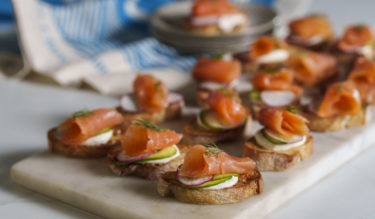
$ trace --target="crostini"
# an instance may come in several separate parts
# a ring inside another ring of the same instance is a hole
[[[209,36],[223,34],[229,34],[240,30],[247,26],[249,22],[248,16],[234,5],[228,0],[195,0],[192,7],[190,17],[186,20],[185,25],[188,31],[195,33]]]
[[[322,132],[335,131],[346,128],[361,126],[365,124],[369,116],[367,110],[367,106],[361,104],[361,98],[359,92],[352,81],[345,81],[332,84],[328,87],[322,100],[310,103],[310,104],[303,107],[302,111],[302,115],[309,120],[308,127],[313,131]]]
[[[222,204],[238,202],[251,196],[262,193],[263,187],[263,182],[261,174],[256,168],[255,162],[249,158],[240,158],[229,155],[220,149],[215,145],[195,145],[186,155],[183,164],[175,171],[164,173],[159,179],[157,188],[158,192],[161,196],[174,196],[178,201],[196,204]]]
[[[251,124],[251,117],[248,108],[243,105],[237,93],[232,90],[226,89],[219,89],[210,93],[210,96],[207,101],[209,105],[209,109],[204,109],[198,114],[197,118],[192,121],[188,124],[184,126],[183,132],[184,136],[183,141],[187,143],[192,143],[207,144],[212,142],[216,143],[217,142],[237,139],[242,137],[246,128]]]
[[[76,112],[70,117],[58,126],[49,130],[47,135],[48,139],[49,151],[71,157],[84,158],[90,158],[105,157],[108,151],[114,147],[120,144],[119,140],[122,132],[122,127],[123,117],[116,109],[106,108],[92,110],[83,110]]]
[[[178,145],[182,137],[182,135],[171,130],[162,128],[150,122],[146,121],[136,120],[127,128],[121,139],[121,145],[108,152],[107,161],[109,167],[115,175],[120,176],[132,175],[150,180],[157,179],[163,172],[176,170],[179,165],[182,164],[184,155],[191,146],[182,144]]]
[[[253,90],[248,93],[248,95],[250,102],[250,109],[254,117],[254,118],[258,118],[259,113],[261,109],[267,107],[271,106],[278,107],[286,107],[298,104],[301,95],[303,90],[300,86],[293,84],[294,79],[293,73],[290,69],[284,68],[278,69],[270,69],[267,71],[262,71],[255,75],[252,79]]]
[[[249,52],[238,54],[235,57],[241,61],[243,68],[244,73],[255,73],[260,70],[278,68],[284,66],[289,57],[290,53],[288,44],[284,41],[275,37],[269,36],[262,36],[254,41],[250,48]]]
[[[327,17],[323,15],[319,14],[309,15],[304,17],[293,20],[289,23],[289,34],[287,38],[287,42],[292,45],[298,46],[317,51],[324,51],[329,50],[329,48],[333,43],[335,35],[331,24]]]
[[[313,139],[306,124],[308,120],[294,112],[273,107],[265,108],[260,111],[259,120],[264,127],[257,132],[254,137],[246,141],[243,152],[243,156],[247,156],[256,161],[257,167],[260,171],[283,171],[295,165],[299,162],[305,159],[311,155],[313,151]]]
[[[214,56],[210,58],[206,57],[199,57],[196,64],[193,68],[192,72],[194,79],[198,80],[197,99],[198,106],[202,108],[208,108],[207,100],[211,92],[218,89],[223,88],[233,88],[236,84],[241,74],[241,65],[239,61],[232,59],[232,57],[229,53],[224,55],[220,55]]]
[[[120,98],[120,105],[118,109],[123,115],[125,120],[124,125],[130,125],[133,120],[146,120],[155,123],[159,123],[165,120],[180,118],[184,104],[184,99],[182,95],[170,92],[165,84],[160,80],[149,74],[138,74],[133,83],[133,93],[124,95]]]

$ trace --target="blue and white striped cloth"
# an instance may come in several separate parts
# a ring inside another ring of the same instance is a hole
[[[151,14],[162,5],[172,2],[174,0],[94,0],[90,1],[78,0],[31,0],[27,1],[21,0],[12,0],[15,12],[23,53],[31,69],[42,74],[49,76],[62,85],[74,85],[84,81],[104,93],[114,93],[113,89],[119,89],[111,83],[120,79],[105,80],[111,75],[120,78],[117,74],[128,75],[140,71],[149,71],[167,69],[179,72],[189,72],[191,67],[194,63],[194,58],[180,55],[175,50],[160,43],[150,35],[148,20]],[[262,3],[271,6],[276,0],[252,0],[252,2]],[[123,90],[114,92],[116,93],[124,92]]]

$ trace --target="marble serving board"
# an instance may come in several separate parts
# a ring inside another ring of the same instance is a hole
[[[11,177],[15,182],[28,188],[98,215],[109,218],[210,218],[261,218],[307,188],[312,185],[349,160],[375,143],[375,121],[371,119],[367,125],[359,128],[354,128],[331,133],[313,133],[314,141],[314,152],[312,156],[288,170],[283,172],[263,172],[264,190],[262,194],[251,197],[239,203],[222,205],[200,205],[181,203],[171,197],[167,198],[160,197],[156,190],[156,182],[143,180],[133,177],[115,177],[109,170],[106,165],[105,159],[78,159],[66,158],[46,151],[28,158],[17,163],[11,168]],[[244,139],[240,139],[232,144],[219,145],[229,153],[240,156],[243,148]],[[165,125],[181,131],[183,123],[189,120],[188,116],[184,121],[172,122]],[[250,134],[259,128],[259,124],[253,123]]]

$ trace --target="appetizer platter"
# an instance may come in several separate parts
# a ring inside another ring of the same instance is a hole
[[[124,94],[113,108],[86,109],[78,111],[47,132],[49,151],[33,156],[14,165],[10,173],[14,181],[31,189],[108,218],[173,218],[177,216],[184,218],[261,218],[375,143],[375,120],[370,117],[375,99],[375,69],[373,36],[370,28],[364,25],[349,26],[341,37],[335,37],[327,17],[320,15],[310,15],[290,22],[290,35],[283,40],[274,36],[260,36],[246,51],[236,54],[217,54],[198,57],[190,75],[196,80],[187,92],[182,94],[171,92],[163,81],[147,73],[139,73],[133,83],[133,93]],[[221,12],[223,4],[232,16],[244,16],[242,12],[225,0],[197,0],[193,8],[202,7],[211,13],[213,7]],[[201,18],[197,12],[186,20],[188,29],[194,32],[215,34],[224,34],[217,23],[202,27],[196,24]],[[185,98],[196,100],[185,107]],[[244,21],[238,28],[244,28],[248,21]],[[240,83],[250,85],[245,89],[241,88]]]

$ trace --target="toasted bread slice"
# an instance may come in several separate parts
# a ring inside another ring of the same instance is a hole
[[[109,167],[114,174],[118,176],[124,176],[131,175],[151,180],[157,179],[160,175],[166,172],[170,171],[174,171],[183,163],[184,157],[186,153],[193,145],[185,144],[179,144],[178,147],[180,151],[180,156],[179,156],[172,160],[167,163],[135,163],[127,165],[121,166],[123,165],[117,165],[118,160],[117,159],[117,155],[123,151],[123,147],[119,146],[113,149],[108,153],[107,158],[107,163]]]
[[[108,151],[120,144],[119,139],[122,132],[122,129],[118,127],[115,127],[113,136],[110,141],[106,144],[95,146],[86,146],[84,145],[72,146],[64,144],[58,139],[57,134],[57,127],[56,127],[49,130],[47,134],[49,151],[53,152],[58,153],[68,157],[85,158],[94,158],[105,157]]]
[[[352,116],[348,115],[342,116],[338,116],[327,118],[322,118],[317,116],[317,115],[310,113],[303,112],[302,114],[305,118],[309,120],[308,126],[310,130],[318,132],[322,132],[337,131],[342,129],[361,126],[366,124],[366,123],[370,117],[370,113],[366,106],[357,115]]]
[[[233,129],[228,130],[218,131],[208,130],[201,127],[197,124],[196,120],[192,120],[189,124],[185,125],[183,131],[183,136],[184,134],[183,141],[184,143],[197,144],[205,144],[214,143],[233,140],[243,137],[246,128],[251,122],[251,118],[249,118],[244,124],[240,126]]]
[[[244,148],[243,152],[243,156],[247,156],[254,160],[257,164],[257,168],[261,171],[282,171],[287,169],[291,167],[310,156],[313,152],[313,145],[312,136],[308,136],[306,143],[302,145],[288,150],[282,151],[276,151],[268,150],[258,146],[254,138],[252,138],[246,142]]]
[[[187,188],[180,184],[176,179],[176,172],[168,172],[162,175],[159,179],[157,189],[159,194],[164,197],[169,196],[175,196],[178,201],[196,204],[222,204],[238,202],[249,197],[254,195],[259,194],[263,191],[263,180],[261,175],[259,171],[255,170],[251,173],[246,175],[240,175],[238,181],[234,186],[226,188],[214,190],[202,189],[195,189]]]

